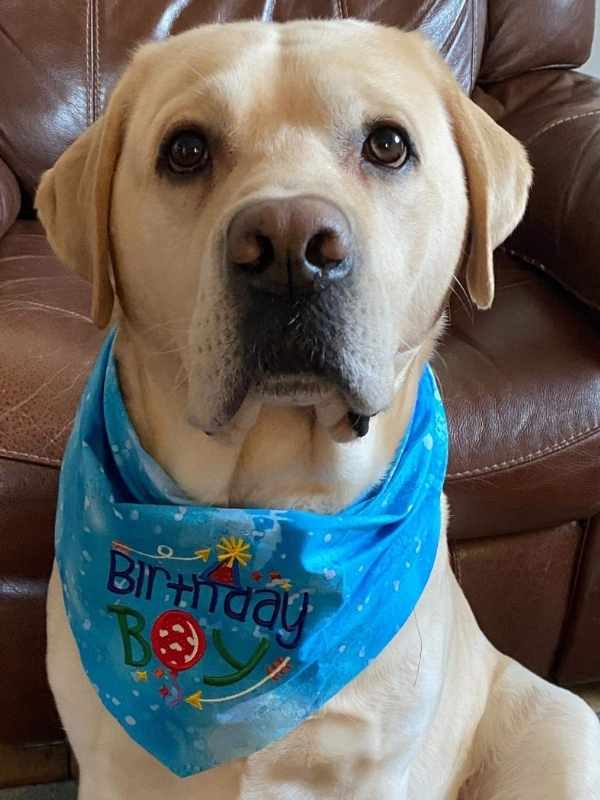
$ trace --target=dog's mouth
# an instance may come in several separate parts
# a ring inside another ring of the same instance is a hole
[[[354,410],[354,405],[333,381],[309,374],[303,375],[283,374],[259,376],[249,384],[239,383],[237,394],[230,395],[232,402],[220,407],[218,415],[211,420],[207,420],[190,413],[187,419],[196,427],[200,427],[207,434],[220,438],[225,442],[235,441],[236,435],[245,432],[254,425],[261,409],[265,406],[302,408],[311,415],[314,422],[327,431],[335,442],[348,442],[366,435],[369,431],[370,421],[376,414],[365,414]]]
[[[257,378],[252,388],[253,393],[258,397],[271,404],[280,405],[316,406],[328,401],[336,391],[335,385],[327,379],[322,379],[313,374],[298,375],[293,373],[289,374],[283,373],[279,375],[264,375]]]
[[[303,407],[314,416],[315,422],[327,430],[336,441],[348,441],[367,434],[370,419],[389,406],[393,396],[394,375],[393,356],[385,336],[378,336],[377,325],[360,313],[354,296],[323,292],[318,297],[300,298],[288,303],[262,294],[243,306],[237,305],[236,331],[230,338],[232,344],[215,371],[216,380],[197,379],[197,392],[191,394],[189,421],[211,435],[229,435],[233,429],[249,428],[264,405]]]

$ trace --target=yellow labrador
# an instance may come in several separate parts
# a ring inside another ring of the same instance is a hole
[[[531,175],[524,149],[462,94],[443,62],[420,37],[358,21],[275,24],[248,23],[200,28],[139,50],[113,94],[106,112],[44,175],[36,202],[52,246],[65,263],[92,281],[94,319],[102,327],[114,316],[120,328],[117,357],[127,405],[143,444],[187,493],[201,503],[242,506],[290,506],[328,513],[348,504],[384,473],[410,416],[418,377],[442,329],[444,302],[459,265],[463,264],[469,293],[478,308],[489,308],[494,294],[492,251],[513,229],[523,213]],[[234,800],[398,799],[409,800],[589,800],[600,795],[600,729],[594,716],[578,698],[543,681],[495,650],[482,635],[449,566],[444,536],[432,574],[413,615],[378,658],[319,712],[282,740],[253,755],[186,779],[178,779],[129,739],[102,706],[84,674],[66,617],[56,569],[48,599],[49,675],[60,713],[81,767],[80,800]],[[354,291],[339,289],[311,331],[329,364],[326,382],[309,375],[314,352],[270,342],[270,321],[239,325],[247,285],[267,292],[314,291],[317,283],[342,286],[352,269]],[[291,271],[278,267],[280,249],[302,249],[309,238],[313,249]],[[268,378],[257,366],[261,354],[272,361]],[[262,239],[249,234],[259,219],[266,232]]]

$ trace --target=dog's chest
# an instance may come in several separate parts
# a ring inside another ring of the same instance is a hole
[[[306,732],[292,735],[284,745],[272,748],[248,760],[240,785],[239,800],[279,800],[284,797],[294,800],[371,800],[375,797],[403,798],[396,790],[404,784],[408,753],[399,750],[397,754],[390,753],[382,744],[381,728],[357,719],[341,718],[328,720],[325,724],[308,722]]]
[[[395,642],[370,668],[331,701],[321,713],[309,719],[293,733],[246,760],[240,783],[239,800],[278,800],[282,797],[297,800],[370,800],[380,797],[404,799],[408,778],[408,770],[422,741],[430,716],[422,711],[434,707],[438,687],[424,675],[419,686],[412,685],[414,672],[399,668],[398,654],[399,644]]]

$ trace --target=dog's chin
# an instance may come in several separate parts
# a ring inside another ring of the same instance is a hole
[[[336,442],[352,441],[368,432],[368,420],[382,410],[387,405],[380,392],[365,396],[353,389],[346,380],[320,376],[315,373],[298,373],[282,372],[248,376],[240,375],[237,381],[231,383],[221,398],[212,397],[212,402],[205,403],[200,396],[190,397],[188,408],[188,420],[190,424],[224,443],[235,443],[254,426],[261,410],[265,407],[293,407],[301,409]]]
[[[347,442],[356,438],[356,432],[352,425],[354,415],[349,399],[345,397],[339,386],[335,382],[310,374],[303,375],[283,374],[277,376],[273,375],[263,378],[255,385],[251,396],[261,405],[282,406],[304,408],[311,414],[311,419],[332,437],[336,442]]]

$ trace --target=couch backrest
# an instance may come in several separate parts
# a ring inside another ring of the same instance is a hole
[[[137,42],[160,39],[206,22],[251,18],[280,21],[306,17],[361,17],[426,33],[441,51],[466,90],[473,89],[484,57],[485,78],[493,80],[506,74],[555,63],[582,63],[586,56],[583,42],[593,25],[593,0],[142,0],[4,0],[0,6],[0,155],[15,173],[21,185],[27,207],[42,172],[101,113],[108,94]],[[547,8],[551,18],[546,20],[541,8]],[[486,25],[489,4],[490,24]]]
[[[594,33],[595,0],[488,0],[486,44],[478,80],[482,84],[500,81],[530,71],[552,67],[569,68],[581,66],[589,57]]]

